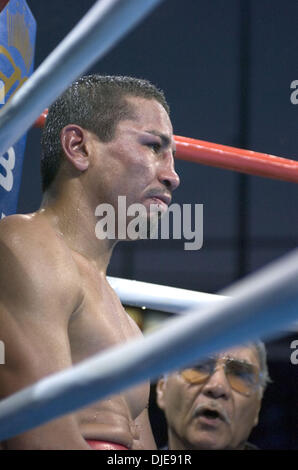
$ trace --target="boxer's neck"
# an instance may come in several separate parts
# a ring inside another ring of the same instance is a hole
[[[57,191],[56,189],[45,193],[39,213],[48,218],[50,223],[60,236],[62,236],[66,244],[73,250],[81,254],[94,263],[100,271],[105,273],[107,269],[113,249],[118,240],[99,239],[96,235],[96,226],[98,219],[95,214],[95,210],[97,206],[102,201],[90,201],[90,197],[87,197],[84,189],[78,181],[73,184],[67,183]]]

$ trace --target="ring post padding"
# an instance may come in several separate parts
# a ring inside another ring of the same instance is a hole
[[[3,108],[32,74],[34,67],[34,59],[36,28],[36,22],[25,0],[11,0],[8,2],[0,2],[0,108]],[[24,135],[3,152],[0,153],[0,219],[17,212],[18,197],[21,183],[23,162],[26,142],[26,135]]]

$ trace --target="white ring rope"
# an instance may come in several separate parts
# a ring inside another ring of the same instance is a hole
[[[175,314],[184,313],[186,309],[203,307],[212,302],[217,302],[225,299],[223,296],[184,289],[154,284],[114,277],[107,277],[110,284],[117,294],[123,304],[138,307],[145,307],[151,309]]]
[[[212,303],[225,300],[228,296],[207,293],[161,285],[116,277],[107,276],[108,281],[117,294],[123,304],[127,306],[150,309],[173,314],[185,314],[191,309],[202,309],[203,307]],[[293,331],[298,332],[298,321],[290,325],[285,325],[285,331],[289,332]],[[199,315],[199,310],[196,311]]]
[[[51,54],[43,62],[34,73],[3,108],[0,113],[0,156],[25,133],[43,111],[80,75],[97,60],[102,57],[119,40],[162,0],[98,0],[82,19]]]
[[[58,373],[48,377],[0,402],[0,440],[6,439],[98,400],[137,384],[147,379],[156,378],[159,374],[176,369],[210,353],[254,339],[279,333],[281,328],[298,318],[298,249],[269,266],[239,282],[222,293],[231,297],[222,302],[214,302],[199,312],[195,311],[166,322],[161,329],[145,337],[106,351]]]

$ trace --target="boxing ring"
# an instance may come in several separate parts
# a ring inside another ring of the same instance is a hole
[[[105,351],[85,360],[70,368],[47,377],[5,399],[0,402],[0,441],[28,430],[149,379],[155,379],[161,374],[179,368],[211,353],[262,337],[267,338],[282,334],[283,329],[298,319],[298,249],[216,295],[206,294],[112,278],[108,279],[124,303],[140,307],[144,306],[178,314],[175,318],[165,321],[160,329],[141,338]],[[155,0],[102,0],[97,2],[70,34],[44,62],[13,97],[0,113],[0,155],[4,152],[32,125],[43,110],[79,75],[105,52],[159,2]],[[176,136],[178,157],[206,164],[294,182],[298,182],[298,163],[277,157]]]

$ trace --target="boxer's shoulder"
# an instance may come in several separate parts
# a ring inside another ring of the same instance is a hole
[[[27,257],[35,255],[31,261],[48,262],[53,269],[58,262],[60,268],[66,264],[73,267],[77,266],[69,255],[70,251],[61,234],[53,228],[49,222],[44,217],[40,217],[37,213],[23,215],[18,214],[6,217],[0,221],[0,243],[6,246],[16,254]],[[37,258],[38,255],[42,258]]]
[[[26,215],[15,215],[4,218],[0,223],[0,256],[3,261],[2,277],[0,267],[0,277],[4,283],[4,275],[8,282],[13,278],[15,287],[21,292],[24,300],[37,292],[52,299],[54,293],[58,303],[60,298],[62,303],[72,311],[80,301],[80,277],[75,263],[70,255],[70,250],[64,242],[46,220],[33,214]]]
[[[30,214],[16,214],[5,217],[0,222],[0,241],[7,243],[11,247],[23,246],[27,243],[33,247],[41,244],[43,240],[39,237],[46,234],[51,238],[51,231],[54,234],[53,230],[49,230],[50,226],[36,213]],[[35,243],[39,240],[40,243]]]

